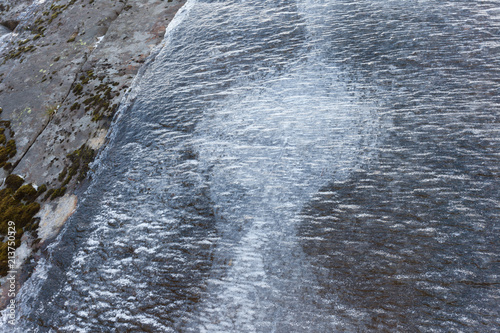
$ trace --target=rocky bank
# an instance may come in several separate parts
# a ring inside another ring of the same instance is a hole
[[[0,245],[0,282],[4,284],[7,270],[18,267],[17,289],[29,274],[28,266],[33,267],[42,248],[56,236],[61,227],[77,206],[78,199],[73,192],[86,177],[90,163],[105,143],[111,121],[132,81],[154,47],[162,41],[167,26],[185,0],[97,0],[0,0],[0,185],[0,237],[4,239]],[[9,267],[8,256],[9,221],[15,222],[16,264]],[[4,306],[9,297],[4,286],[0,304]]]

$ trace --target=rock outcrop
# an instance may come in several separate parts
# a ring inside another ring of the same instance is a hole
[[[185,0],[98,0],[7,0],[0,2],[0,103],[1,110],[0,135],[0,195],[1,205],[0,228],[1,238],[6,235],[2,224],[16,219],[16,248],[31,249],[32,253],[52,239],[75,207],[77,200],[73,193],[78,184],[85,178],[91,162],[104,143],[111,121],[134,77],[154,47],[163,40],[165,29],[179,8],[184,4]],[[10,175],[20,175],[20,187],[8,188],[4,181]],[[0,266],[7,266],[6,256],[0,253]],[[23,188],[28,195],[19,192]]]

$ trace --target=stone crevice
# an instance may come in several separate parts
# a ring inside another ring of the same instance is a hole
[[[65,96],[61,102],[58,106],[56,113],[59,108],[63,106],[71,93],[73,87],[77,84],[78,78],[84,68],[87,67],[87,62],[92,53],[95,49],[89,52],[84,54],[84,60],[77,70],[72,83],[69,87]],[[57,115],[51,115],[46,122],[46,123],[31,142],[23,153],[21,157],[13,164],[13,171],[20,164],[23,159],[28,153],[33,146],[37,141],[40,136],[44,133],[49,126],[51,122]],[[120,15],[123,11],[126,6],[127,2],[126,0],[123,5],[119,11],[115,11],[116,15],[109,23],[105,28],[104,34],[98,37],[105,37],[110,27],[113,23]]]

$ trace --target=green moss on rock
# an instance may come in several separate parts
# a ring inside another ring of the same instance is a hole
[[[13,190],[11,191],[16,191],[24,182],[23,178],[17,175],[12,174],[8,176],[7,176],[5,180],[5,184],[6,188]]]
[[[20,246],[21,242],[21,238],[26,230],[35,234],[38,227],[38,221],[34,216],[40,211],[40,204],[35,201],[38,193],[31,184],[23,185],[23,179],[16,175],[9,175],[4,183],[8,186],[0,191],[0,239],[5,240],[0,242],[0,276],[6,276],[8,269],[7,246],[14,249]],[[9,240],[8,236],[11,236],[10,240],[11,244],[7,244]]]
[[[82,93],[83,87],[80,83],[77,83],[73,89],[73,93],[76,95],[80,95]]]
[[[80,108],[80,104],[76,102],[71,106],[70,110],[71,109],[73,111],[78,109]]]
[[[64,195],[66,191],[66,187],[62,187],[58,189],[57,189],[51,194],[50,199],[50,200],[54,200],[56,198],[60,197]]]
[[[83,180],[89,170],[89,165],[92,161],[95,155],[95,151],[89,147],[84,144],[78,149],[67,155],[71,163],[67,170],[68,170],[68,175],[67,175],[65,180],[63,184],[64,185],[68,184],[73,177],[78,174],[77,179],[78,182]],[[64,172],[61,172],[60,176]]]
[[[12,137],[14,133],[11,128],[11,124],[10,121],[0,120],[0,167],[4,167],[5,170],[9,169],[9,165],[8,160],[16,155],[17,152],[16,148],[16,144],[14,139],[7,140],[6,130],[10,131],[9,132],[9,136]]]
[[[23,53],[32,52],[33,52],[37,49],[36,48],[34,45],[30,45],[28,46],[20,46],[16,49],[11,50],[10,52],[5,55],[4,59],[6,60],[19,58]]]
[[[37,190],[35,190],[31,184],[27,184],[20,187],[16,192],[14,196],[15,199],[21,201],[27,201],[31,202],[35,200],[37,195]]]
[[[40,186],[37,191],[37,197],[39,196],[46,191],[47,191],[47,186],[44,184]]]
[[[6,142],[5,130],[4,128],[0,128],[0,145],[4,145]]]

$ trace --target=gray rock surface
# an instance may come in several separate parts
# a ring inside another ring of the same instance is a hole
[[[0,38],[5,38],[0,46],[0,95],[1,119],[10,121],[10,131],[5,130],[6,140],[14,139],[16,144],[16,154],[8,160],[11,166],[0,172],[0,184],[8,174],[21,175],[25,181],[39,186],[46,183],[48,190],[65,189],[66,197],[71,194],[85,175],[87,165],[104,143],[111,120],[134,77],[154,47],[162,41],[166,27],[185,0],[101,0],[97,1],[91,0],[5,0],[0,2]],[[44,213],[51,210],[44,205],[57,205],[62,198],[44,201],[41,196],[38,200]]]

